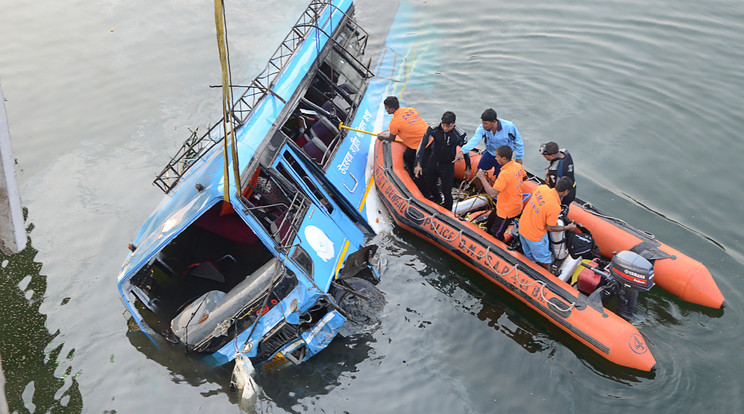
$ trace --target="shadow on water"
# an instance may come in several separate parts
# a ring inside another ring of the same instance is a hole
[[[436,271],[422,274],[426,282],[442,293],[453,299],[453,303],[483,321],[530,353],[547,353],[546,359],[555,352],[554,348],[546,338],[557,341],[568,349],[589,369],[598,375],[622,384],[628,384],[655,378],[655,374],[619,366],[600,356],[559,328],[550,323],[532,309],[477,273],[472,269],[427,243],[396,228],[394,239],[416,254],[429,258],[426,263]],[[462,291],[476,299],[479,306],[464,305],[455,298],[458,292]],[[669,324],[681,323],[668,312],[664,320]],[[639,306],[644,306],[643,297],[639,301]],[[660,313],[659,307],[654,308]]]
[[[186,352],[181,344],[172,344],[155,335],[158,344],[157,348],[140,330],[130,318],[128,325],[129,330],[126,335],[132,346],[140,352],[148,359],[155,362],[164,367],[170,372],[172,381],[178,384],[188,384],[197,387],[207,382],[220,385],[225,392],[229,391],[229,386],[232,364],[213,368],[204,363],[200,354]]]
[[[287,411],[294,412],[298,410],[296,406],[299,400],[307,398],[311,400],[328,393],[341,384],[344,377],[352,378],[358,370],[357,365],[371,356],[374,339],[370,332],[364,332],[347,337],[337,336],[328,347],[300,365],[287,365],[269,370],[257,366],[254,378],[261,389],[257,403],[250,412],[273,412],[271,407],[275,406]],[[219,387],[202,394],[206,397],[217,394],[226,394],[233,404],[240,405],[240,394],[230,386],[233,364],[232,362],[219,367],[210,367],[203,361],[200,354],[185,352],[182,344],[172,344],[156,336],[158,348],[140,331],[132,320],[128,325],[129,329],[127,337],[132,345],[149,359],[168,369],[174,383],[186,383],[196,388],[208,382]],[[306,411],[299,407],[299,412]]]
[[[46,326],[47,316],[39,311],[47,289],[46,276],[41,275],[42,264],[34,261],[38,252],[33,246],[28,235],[27,246],[22,252],[8,256],[0,253],[1,268],[0,277],[0,313],[2,320],[0,327],[0,350],[6,382],[5,389],[9,410],[14,413],[55,412],[82,413],[83,401],[76,376],[81,373],[72,367],[75,349],[67,350],[64,341],[59,340],[60,330],[50,334]],[[27,226],[27,235],[33,230],[33,223]],[[28,212],[24,208],[24,221]]]
[[[639,313],[646,316],[646,318],[667,327],[679,326],[683,325],[683,321],[693,314],[699,314],[711,319],[722,318],[725,313],[725,309],[717,309],[709,308],[704,306],[686,302],[670,293],[659,288],[655,288],[651,293],[639,297],[638,306]]]
[[[300,401],[314,401],[318,397],[329,394],[335,388],[344,385],[344,381],[352,381],[358,371],[358,365],[369,358],[373,353],[372,345],[374,341],[372,334],[367,333],[346,337],[336,337],[326,349],[316,355],[310,360],[298,366],[292,366],[270,371],[258,370],[256,379],[263,389],[263,393],[279,407],[292,412],[307,412],[310,408],[300,404]]]

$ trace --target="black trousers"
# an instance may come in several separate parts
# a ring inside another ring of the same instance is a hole
[[[415,177],[414,173],[414,169],[416,164],[416,150],[411,148],[407,147],[403,154],[403,159],[405,168],[425,198],[430,199],[431,197],[431,192],[424,180],[423,177],[419,178]],[[423,162],[426,163],[426,157]]]
[[[514,220],[514,218],[503,218],[498,216],[495,207],[489,215],[486,226],[487,231],[501,241],[504,241],[504,234],[506,230],[511,224]]]
[[[429,164],[425,167],[423,175],[425,183],[432,195],[431,200],[437,203],[440,203],[443,194],[444,201],[441,206],[451,211],[453,204],[452,188],[454,183],[454,165],[450,163],[442,164],[436,164],[430,160]],[[441,189],[437,184],[441,179]]]
[[[413,175],[413,171],[415,166],[416,160],[416,150],[408,147],[407,146],[403,154],[404,165],[409,174]]]

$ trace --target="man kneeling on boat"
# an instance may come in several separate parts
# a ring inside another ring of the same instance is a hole
[[[534,261],[549,270],[552,261],[547,231],[573,231],[577,225],[573,222],[565,226],[558,226],[557,221],[561,212],[561,198],[567,195],[573,187],[573,181],[568,177],[561,177],[553,189],[544,184],[538,186],[533,192],[525,207],[519,222],[519,234],[523,252],[527,258]]]
[[[526,176],[525,170],[522,165],[512,160],[513,151],[509,146],[503,145],[496,149],[496,159],[501,171],[492,188],[488,181],[483,170],[478,170],[476,176],[480,181],[488,195],[496,200],[496,206],[489,215],[486,227],[488,232],[504,242],[504,233],[514,219],[522,213],[522,184]]]

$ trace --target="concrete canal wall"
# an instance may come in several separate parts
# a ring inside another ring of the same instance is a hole
[[[15,164],[10,143],[9,127],[5,107],[5,100],[0,84],[0,250],[8,255],[18,252],[26,247],[26,236],[15,172]],[[9,413],[4,387],[5,379],[2,367],[2,362],[0,358],[0,414],[5,414]]]
[[[26,247],[26,236],[20,199],[15,172],[15,162],[10,141],[9,126],[5,108],[5,100],[0,84],[0,250],[7,255],[19,252]]]
[[[5,380],[2,368],[2,360],[0,357],[0,414],[5,414],[9,413],[9,411],[4,391]]]

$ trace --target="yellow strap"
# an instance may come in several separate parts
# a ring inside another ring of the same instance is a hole
[[[223,99],[222,101],[223,111],[224,155],[224,200],[229,203],[229,189],[230,179],[228,166],[230,159],[228,154],[232,155],[234,181],[237,194],[241,193],[237,148],[237,143],[234,131],[234,121],[230,111],[232,102],[230,84],[230,73],[228,63],[228,53],[225,28],[224,11],[224,7],[223,0],[214,0],[216,32],[218,48],[221,66]]]
[[[339,122],[338,128],[339,130],[344,129],[350,130],[375,136],[379,135],[378,134],[368,131],[345,126],[342,121],[340,124]]]

